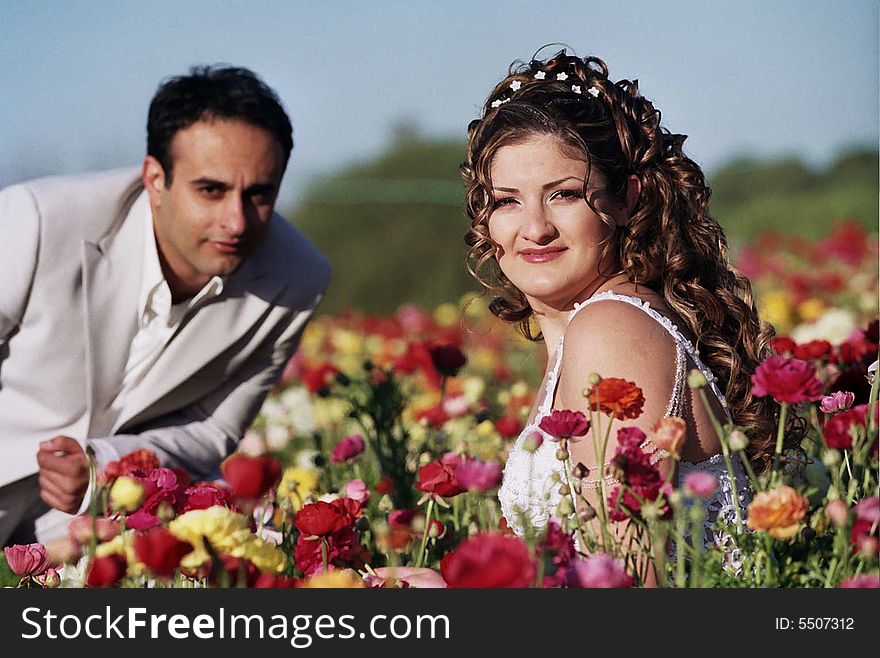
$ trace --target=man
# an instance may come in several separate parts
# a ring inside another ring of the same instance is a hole
[[[90,456],[98,468],[140,447],[154,451],[163,465],[185,467],[196,479],[215,476],[220,461],[235,447],[296,348],[303,329],[325,290],[330,274],[327,261],[273,209],[292,146],[291,124],[275,93],[247,69],[201,67],[161,85],[149,109],[147,154],[141,169],[34,180],[0,192],[0,369],[0,544],[48,539],[64,532],[70,515],[84,510],[88,501]]]

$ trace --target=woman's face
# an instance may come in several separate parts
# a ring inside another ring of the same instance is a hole
[[[580,159],[573,159],[563,152],[561,142],[555,136],[537,135],[524,141],[501,147],[494,156],[490,170],[493,187],[493,207],[488,223],[490,237],[497,245],[496,256],[503,273],[526,297],[533,309],[539,312],[546,308],[563,310],[591,295],[603,280],[599,275],[602,246],[613,231],[584,200],[584,182],[587,175],[587,163]],[[622,222],[624,209],[607,194],[604,177],[594,168],[591,173],[587,193],[594,206]],[[613,271],[614,264],[607,261],[602,263],[601,272]]]

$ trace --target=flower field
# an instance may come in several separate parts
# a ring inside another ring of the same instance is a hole
[[[717,424],[727,466],[740,459],[747,468],[755,498],[724,528],[738,552],[732,563],[730,547],[695,545],[688,537],[702,535],[702,507],[694,502],[711,495],[720,484],[708,473],[693,473],[676,486],[656,469],[653,451],[676,460],[683,436],[683,421],[669,417],[647,436],[634,427],[621,430],[612,462],[617,485],[599,491],[607,505],[590,506],[579,487],[585,474],[569,459],[568,442],[587,435],[601,448],[608,417],[637,418],[643,401],[637,382],[607,379],[584,382],[587,412],[562,410],[547,417],[541,427],[553,438],[567,477],[555,517],[546,528],[517,537],[506,527],[497,498],[507,452],[526,422],[542,372],[543,345],[528,342],[490,315],[479,297],[429,310],[409,305],[384,318],[351,312],[317,318],[236,453],[222,464],[222,481],[193,483],[182,470],[165,468],[147,451],[130,454],[100,472],[91,514],[73,520],[68,537],[46,546],[38,544],[5,548],[4,584],[25,587],[141,587],[615,587],[878,587],[880,506],[878,491],[877,379],[871,386],[871,366],[878,358],[878,239],[845,222],[816,243],[768,233],[740,252],[738,266],[752,279],[761,315],[777,327],[773,356],[754,375],[752,393],[777,399],[785,414],[801,416],[807,432],[798,449],[785,449],[780,429],[773,469],[758,474],[745,459],[746,436],[735,426]],[[688,384],[703,398],[705,381],[693,375]]]

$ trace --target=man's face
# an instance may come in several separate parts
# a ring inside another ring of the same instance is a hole
[[[171,141],[172,180],[167,184],[166,172],[155,158],[147,155],[143,168],[143,181],[150,198],[156,240],[163,272],[176,300],[195,294],[215,275],[226,276],[234,272],[262,241],[268,229],[285,164],[282,148],[268,131],[243,121],[217,119],[198,122],[177,132]]]

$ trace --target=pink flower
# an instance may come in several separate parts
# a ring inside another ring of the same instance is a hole
[[[880,574],[876,573],[871,574],[863,574],[849,578],[841,582],[838,586],[838,588],[880,588]]]
[[[823,384],[816,378],[814,365],[797,359],[772,356],[759,365],[752,377],[752,394],[758,397],[771,396],[779,403],[795,403],[820,400],[823,395]]]
[[[43,544],[37,543],[9,546],[4,548],[7,563],[10,569],[17,575],[22,577],[29,576],[35,576],[43,573],[49,568],[50,562]]]
[[[485,492],[499,486],[502,479],[502,468],[499,462],[495,460],[485,461],[470,459],[459,465],[456,470],[456,478],[461,485],[471,491]]]
[[[441,575],[433,569],[427,568],[403,567],[379,567],[374,570],[374,574],[366,576],[365,580],[368,586],[374,588],[385,587],[389,580],[398,582],[409,588],[446,588],[447,586]]]
[[[443,410],[449,418],[456,418],[464,415],[470,412],[470,404],[464,395],[459,395],[446,398],[443,402],[442,407]]]
[[[855,398],[854,393],[851,392],[837,391],[828,396],[824,397],[821,402],[820,407],[821,411],[828,414],[844,411],[852,406]]]
[[[345,496],[365,504],[369,501],[370,495],[370,491],[366,484],[361,479],[355,479],[347,482],[344,486],[344,492]]]
[[[331,463],[340,463],[351,460],[365,451],[365,441],[361,435],[357,434],[345,437],[333,448],[330,459]]]
[[[548,434],[557,439],[563,438],[568,439],[585,435],[589,431],[590,425],[590,421],[586,418],[585,414],[579,411],[561,410],[556,410],[541,420],[539,427]]]
[[[684,489],[695,496],[702,498],[707,498],[715,492],[718,486],[717,478],[713,474],[702,471],[695,471],[687,475],[684,480]]]
[[[68,525],[70,535],[79,545],[85,545],[89,543],[94,535],[98,543],[107,542],[114,538],[119,532],[119,522],[115,520],[104,517],[100,517],[94,518],[90,515],[84,514],[73,519]]]
[[[633,586],[633,580],[626,572],[622,561],[604,553],[597,553],[588,556],[584,559],[575,561],[568,572],[568,583],[570,587],[591,588],[627,588]]]

